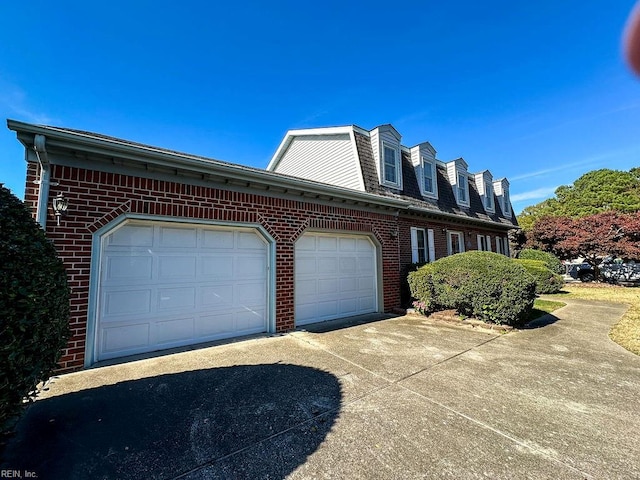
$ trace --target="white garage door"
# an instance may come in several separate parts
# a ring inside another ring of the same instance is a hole
[[[229,337],[267,331],[268,326],[267,285],[268,244],[255,229],[249,229],[130,221],[102,238],[96,333],[96,359],[100,360]]]
[[[296,242],[295,251],[295,318],[297,326],[354,315],[369,313],[377,311],[377,294],[376,249],[371,240],[366,236],[361,235],[306,233]]]

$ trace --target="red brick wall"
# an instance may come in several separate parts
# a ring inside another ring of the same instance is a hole
[[[49,202],[47,235],[54,243],[66,267],[71,289],[71,324],[72,336],[61,360],[61,372],[83,368],[86,342],[92,234],[100,228],[124,213],[132,213],[162,216],[175,216],[187,219],[205,219],[231,222],[260,224],[276,239],[276,327],[279,332],[294,328],[294,245],[297,238],[307,229],[345,230],[372,233],[382,246],[384,310],[391,311],[400,307],[398,238],[391,234],[398,227],[395,215],[311,203],[303,200],[284,199],[220,189],[54,165],[51,172],[52,181],[59,182],[59,186],[50,186],[49,199],[60,193],[69,199],[68,212],[58,227]],[[36,165],[29,163],[27,173],[27,189],[25,199],[35,213],[37,198],[33,182],[37,178]]]

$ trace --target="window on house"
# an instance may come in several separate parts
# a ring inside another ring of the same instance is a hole
[[[425,193],[433,194],[435,193],[435,189],[434,174],[435,166],[433,162],[424,157],[422,158],[423,168],[423,189]]]
[[[384,182],[395,184],[399,184],[398,177],[398,172],[399,168],[398,161],[398,153],[396,149],[386,144],[383,144],[383,158]]]
[[[505,189],[503,192],[503,204],[504,202],[503,208],[504,206],[503,211],[504,215],[509,216],[511,215],[510,206],[509,194],[508,190]]]
[[[504,255],[509,256],[509,249],[508,240],[507,238],[499,237],[495,237],[496,247],[496,252]]]
[[[415,263],[425,263],[433,261],[435,256],[433,230],[415,227],[411,227],[411,240],[412,262]]]
[[[451,255],[464,252],[464,238],[462,232],[451,232],[451,231],[447,233],[448,239],[448,251],[449,255]]]
[[[487,184],[486,186],[485,184],[485,209],[488,210],[493,211],[494,209],[494,202],[493,189],[491,185]]]
[[[477,238],[478,246],[478,250],[481,251],[486,251],[487,249],[486,237],[483,235],[478,235]]]
[[[468,203],[468,185],[467,176],[462,173],[458,173],[458,182],[457,186],[458,196],[458,203]]]

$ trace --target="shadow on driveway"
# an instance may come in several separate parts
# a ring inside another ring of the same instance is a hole
[[[25,412],[3,454],[2,468],[35,473],[39,479],[99,479],[240,478],[282,478],[304,462],[323,441],[339,414],[342,401],[342,391],[338,380],[334,375],[317,369],[288,364],[261,364],[217,368],[162,375],[90,389],[37,401]]]

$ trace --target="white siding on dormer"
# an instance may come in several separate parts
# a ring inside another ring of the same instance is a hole
[[[364,189],[357,158],[356,159],[349,134],[337,134],[333,135],[320,135],[298,136],[294,137],[275,168],[276,172],[342,187],[363,191]]]
[[[464,159],[460,158],[446,164],[448,179],[453,189],[456,200],[459,206],[467,207],[470,205],[468,179],[468,171],[467,173],[468,166]],[[466,199],[462,200],[459,198],[458,189],[458,178],[462,178],[465,183],[466,195]]]
[[[484,171],[476,174],[475,173],[474,177],[477,190],[481,197],[483,207],[488,213],[493,213],[495,209],[493,199],[493,179],[491,173],[487,170]],[[490,196],[489,199],[489,205],[487,205],[487,186],[489,189]]]
[[[435,155],[435,151],[431,145],[427,142],[424,143],[411,148],[410,152],[412,165],[413,165],[417,181],[420,187],[421,194],[426,197],[433,198],[438,198],[437,175],[437,169]],[[431,192],[430,192],[425,189],[424,172],[425,159],[428,162],[427,167],[431,164],[430,173],[433,188]]]
[[[373,129],[370,133],[370,139],[378,177],[379,183],[385,185],[391,186],[395,188],[402,189],[402,163],[400,139],[395,130],[389,125],[385,125]],[[384,181],[383,164],[383,145],[385,144],[396,150],[397,164],[397,181],[396,185],[391,185]]]
[[[504,179],[497,180],[493,182],[494,192],[498,199],[503,215],[508,218],[511,218],[512,212],[509,196],[509,183],[507,179],[503,178]]]

